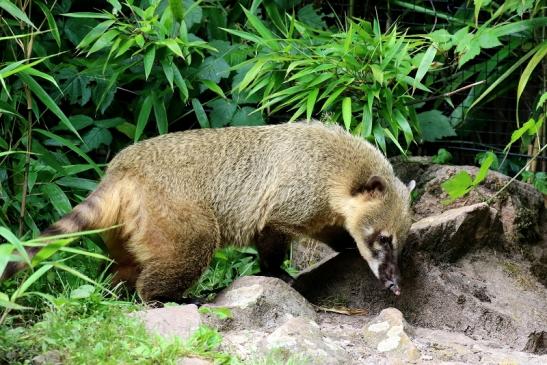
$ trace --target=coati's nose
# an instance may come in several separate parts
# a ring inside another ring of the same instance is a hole
[[[388,280],[385,285],[388,289],[392,291],[395,295],[399,296],[401,291],[400,290],[399,286],[397,284],[390,280]]]

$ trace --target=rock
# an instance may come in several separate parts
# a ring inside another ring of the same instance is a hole
[[[416,248],[427,252],[438,261],[454,261],[475,247],[499,245],[503,238],[503,230],[496,210],[489,207],[485,202],[448,210],[440,214],[427,217],[413,224],[407,240],[407,250]]]
[[[176,336],[183,340],[188,339],[200,325],[200,316],[196,305],[183,305],[171,307],[157,308],[130,313],[130,317],[142,320],[148,331],[156,333],[164,337],[171,337]]]
[[[32,364],[35,365],[59,365],[63,364],[63,357],[60,351],[54,350],[50,351],[48,351],[40,355],[36,356],[32,359]]]
[[[340,364],[347,364],[348,359],[342,348],[337,345],[330,339],[322,335],[319,325],[308,318],[296,317],[288,320],[262,341],[261,347],[264,354],[274,351],[282,356],[286,360],[294,354],[298,354],[301,359],[310,361],[314,364],[327,364],[331,365]]]
[[[409,326],[404,319],[402,313],[398,310],[394,308],[388,308],[383,310],[380,314],[365,327],[364,332],[364,338],[366,343],[390,359],[399,359],[405,361],[415,361],[419,359],[421,355],[417,347],[416,347],[407,333],[411,330]]]
[[[176,364],[179,365],[213,365],[213,363],[214,362],[203,359],[194,357],[185,357],[178,360],[177,360]]]
[[[244,329],[270,330],[277,327],[291,316],[298,317],[305,317],[313,320],[316,316],[314,309],[297,291],[281,280],[276,278],[256,276],[246,276],[237,279],[227,288],[218,295],[212,304],[205,306],[216,307],[225,307],[230,309],[233,315],[230,319],[220,320],[213,315],[206,315],[205,320],[208,324],[223,330]]]
[[[497,172],[491,171],[483,182],[464,197],[448,205],[442,203],[448,196],[441,188],[440,184],[461,171],[466,171],[472,176],[477,175],[479,168],[472,166],[453,166],[432,164],[428,158],[421,158],[393,159],[392,162],[395,172],[403,181],[407,182],[413,179],[417,182],[417,189],[418,196],[413,205],[414,217],[419,219],[438,214],[450,209],[481,203],[494,196],[504,186],[510,181],[509,177]],[[506,241],[510,243],[535,243],[540,239],[538,226],[539,218],[544,205],[544,196],[531,185],[518,181],[513,181],[509,187],[492,202],[492,207],[498,211],[505,235]]]
[[[523,351],[543,355],[547,355],[547,331],[539,331],[533,332],[528,336],[528,341]]]

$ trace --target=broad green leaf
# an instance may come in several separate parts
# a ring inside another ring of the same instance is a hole
[[[345,97],[342,102],[342,115],[344,123],[346,130],[350,130],[352,118],[352,102],[350,97]]]
[[[470,175],[465,171],[460,171],[452,177],[441,184],[441,188],[450,196],[449,202],[457,199],[464,196],[471,188],[473,184],[473,181]]]
[[[146,52],[144,56],[143,63],[144,61],[145,79],[147,80],[149,76],[153,66],[155,57],[156,50],[154,46],[152,44]]]
[[[158,132],[159,134],[163,134],[167,133],[168,129],[168,125],[167,114],[163,98],[156,95],[153,101],[154,113],[156,121]]]
[[[369,109],[368,105],[365,104],[363,107],[362,116],[362,125],[361,135],[366,138],[370,136],[372,132],[372,125],[373,121],[372,118],[372,114]]]
[[[53,183],[46,183],[41,185],[41,189],[50,201],[54,208],[57,212],[61,216],[66,214],[71,211],[72,207],[68,198],[62,189],[57,185]]]
[[[306,105],[306,119],[309,120],[311,119],[316,100],[319,92],[319,88],[316,88],[310,92],[307,98]]]
[[[231,123],[230,124],[234,126],[257,126],[265,124],[261,113],[257,111],[251,107],[243,107],[235,113]]]
[[[381,70],[379,66],[373,64],[369,65],[369,66],[372,72],[374,80],[378,82],[379,84],[383,84],[384,78],[384,74],[382,70]]]
[[[442,112],[438,110],[432,110],[417,114],[418,121],[420,126],[420,130],[422,134],[424,141],[431,142],[437,141],[445,137],[453,136],[457,135],[454,129],[450,123],[449,118],[442,114]]]
[[[57,116],[66,127],[74,133],[77,137],[81,139],[80,135],[72,125],[70,121],[60,108],[46,91],[29,75],[24,72],[22,72],[18,75],[23,82],[27,85],[34,95],[44,103],[49,110]]]
[[[227,98],[226,97],[224,93],[220,87],[214,82],[210,80],[205,80],[202,80],[202,82],[207,88],[223,98]]]
[[[8,0],[0,0],[0,8],[4,10],[11,15],[16,19],[21,21],[31,26],[32,28],[37,29],[36,27],[27,16],[24,12],[20,10],[17,6],[10,1]]]
[[[137,122],[135,133],[134,142],[137,142],[140,138],[148,122],[153,102],[153,93],[149,93],[145,98],[141,106],[138,117]]]
[[[489,169],[493,162],[497,159],[495,154],[489,151],[486,153],[486,157],[483,160],[480,167],[479,171],[475,177],[473,181],[473,186],[475,186],[479,184],[485,179],[488,174]]]
[[[491,29],[486,29],[486,30],[478,34],[480,48],[486,49],[493,48],[497,47],[502,45],[502,44],[498,39],[498,38]]]
[[[201,102],[198,99],[194,98],[191,101],[193,109],[195,113],[201,128],[210,128],[210,124]]]
[[[90,297],[95,291],[95,286],[89,284],[85,284],[71,291],[70,296],[71,299],[84,299]]]
[[[416,75],[414,79],[413,85],[413,89],[416,89],[418,82],[419,84],[429,69],[433,61],[436,54],[436,49],[434,43],[428,47],[428,48],[422,58],[417,70]]]
[[[445,149],[444,148],[440,148],[437,153],[436,155],[432,156],[431,161],[436,164],[445,164],[449,163],[452,159],[453,157],[451,153]]]
[[[84,145],[82,149],[85,153],[96,149],[103,145],[109,146],[112,142],[112,135],[108,129],[100,127],[94,127],[86,132],[83,136]]]
[[[169,6],[174,17],[177,22],[180,22],[184,20],[184,14],[183,1],[181,0],[169,0]]]
[[[510,149],[511,145],[521,139],[523,135],[527,133],[530,129],[535,127],[535,122],[532,118],[530,120],[523,124],[523,126],[516,130],[512,133],[511,138],[508,144],[504,147],[504,152],[506,152]]]
[[[237,104],[233,101],[229,99],[217,99],[212,101],[208,104],[212,109],[209,115],[211,127],[214,128],[218,128],[226,126],[230,124],[236,112],[237,108]]]
[[[414,140],[413,132],[409,123],[405,117],[401,112],[399,109],[395,109],[393,115],[399,127],[403,132],[407,146]]]

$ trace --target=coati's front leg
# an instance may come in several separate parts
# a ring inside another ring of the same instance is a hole
[[[290,275],[281,268],[292,237],[270,227],[265,227],[258,236],[256,240],[256,246],[258,251],[260,267],[261,270],[260,275],[276,277],[290,284],[292,284],[294,280]]]

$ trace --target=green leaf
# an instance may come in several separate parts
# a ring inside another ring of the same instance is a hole
[[[81,139],[80,135],[72,125],[67,117],[47,92],[29,75],[24,72],[17,74],[25,84],[26,84],[36,97],[42,101],[50,111],[56,115],[66,127],[74,133],[77,137]]]
[[[42,266],[26,279],[18,288],[12,295],[12,301],[19,297],[33,284],[48,271],[51,269],[52,265],[48,264]]]
[[[411,127],[409,123],[405,117],[401,112],[399,109],[396,109],[393,114],[396,121],[399,127],[403,132],[407,146],[414,140],[413,133]]]
[[[15,5],[10,1],[8,0],[0,0],[0,8],[4,10],[11,15],[16,19],[21,21],[31,26],[32,28],[37,29],[35,26],[23,11],[22,11]]]
[[[202,80],[202,82],[207,88],[223,98],[227,98],[226,97],[224,93],[220,87],[214,82],[210,80]]]
[[[198,312],[202,314],[211,314],[215,315],[218,319],[222,320],[230,318],[234,317],[233,316],[230,308],[220,307],[203,306],[199,308]]]
[[[106,20],[108,21],[101,22],[90,31],[86,35],[76,47],[80,49],[84,49],[87,47],[109,29],[115,22],[115,20]]]
[[[517,111],[518,109],[518,104],[523,91],[527,84],[531,74],[536,67],[542,60],[546,63],[545,58],[547,54],[547,41],[546,41],[536,47],[537,51],[532,57],[526,67],[523,71],[519,80],[517,91]]]
[[[493,162],[497,160],[497,158],[495,154],[489,151],[486,153],[486,157],[483,160],[480,167],[479,171],[475,177],[472,184],[475,186],[479,184],[485,179],[488,174],[489,169]]]
[[[442,112],[438,110],[432,110],[417,114],[417,117],[420,127],[424,141],[433,142],[441,139],[445,137],[453,136],[457,135],[454,129],[450,123],[449,118],[442,114]]]
[[[433,61],[436,54],[436,49],[434,43],[428,47],[428,48],[422,58],[415,76],[413,84],[413,89],[416,89],[418,82],[419,84],[429,69]]]
[[[352,118],[352,102],[350,97],[345,97],[342,102],[342,115],[344,123],[346,130],[350,130]]]
[[[255,109],[251,107],[244,107],[236,112],[230,124],[234,126],[256,126],[265,125],[264,121],[260,112]]]
[[[209,115],[212,128],[218,128],[226,126],[230,124],[236,112],[237,108],[237,104],[231,100],[225,99],[217,99],[210,102],[209,105],[212,109]]]
[[[372,125],[373,121],[372,118],[372,114],[368,105],[365,104],[363,107],[362,116],[362,124],[363,126],[361,131],[361,135],[366,138],[370,136],[372,132]]]
[[[59,251],[61,247],[68,245],[70,242],[74,241],[74,238],[66,238],[62,239],[57,239],[53,241],[48,243],[40,249],[32,259],[32,264],[34,268],[40,263],[46,260],[52,256]]]
[[[91,54],[96,52],[106,47],[108,47],[112,45],[112,41],[120,34],[118,30],[112,29],[107,31],[98,38],[93,45],[89,50],[87,53],[88,57]]]
[[[0,292],[0,307],[13,310],[26,310],[33,309],[30,307],[25,307],[10,301],[7,295],[7,294]]]
[[[95,291],[95,286],[89,284],[85,284],[71,291],[70,296],[71,299],[82,299],[89,298]]]
[[[149,93],[145,98],[141,106],[138,117],[137,122],[134,139],[134,142],[137,142],[140,138],[148,122],[153,102],[153,93]]]
[[[57,185],[53,183],[46,183],[41,185],[41,189],[50,201],[54,208],[57,212],[61,216],[66,214],[72,210],[72,207],[68,198],[62,189]]]
[[[374,80],[378,82],[379,84],[383,84],[384,78],[384,74],[382,70],[381,70],[379,66],[373,64],[369,65],[369,66],[372,72]]]
[[[452,156],[450,152],[443,148],[440,148],[437,153],[436,155],[432,156],[431,161],[436,164],[445,164],[451,161],[453,157]]]
[[[98,19],[112,19],[114,16],[110,14],[106,13],[90,12],[78,12],[76,13],[68,13],[60,14],[63,16],[73,18]]]
[[[174,80],[180,93],[181,98],[185,103],[188,99],[189,95],[188,89],[186,83],[181,74],[178,68],[174,63],[172,67],[172,68],[174,75]]]
[[[169,6],[174,17],[177,22],[181,22],[184,18],[184,14],[183,1],[181,0],[169,0]]]
[[[278,50],[280,49],[279,45],[276,41],[275,37],[271,31],[264,25],[260,19],[243,7],[242,8],[248,20],[251,25],[262,37],[265,42],[264,43],[269,47],[274,50]]]
[[[481,48],[485,49],[494,48],[502,45],[502,44],[498,39],[498,38],[491,29],[486,29],[486,30],[482,32],[478,35],[479,39],[479,44]]]
[[[103,145],[109,146],[112,142],[112,135],[108,129],[99,127],[94,127],[87,132],[83,135],[83,139],[85,146],[81,149],[85,152],[88,152],[94,150]]]
[[[75,189],[80,189],[88,191],[92,191],[95,190],[98,184],[97,181],[88,179],[70,176],[64,176],[54,182],[58,185]]]
[[[441,188],[452,198],[448,202],[453,201],[467,194],[470,190],[473,185],[473,181],[470,175],[465,171],[460,171],[452,177],[441,184]]]
[[[316,100],[319,92],[319,88],[316,88],[310,92],[307,98],[306,105],[306,110],[307,116],[306,114],[306,119],[309,120],[311,119]]]
[[[143,58],[144,63],[145,75],[145,79],[147,80],[151,72],[155,57],[156,50],[154,46],[155,45],[151,45],[144,55],[144,60]]]
[[[201,128],[210,128],[210,124],[201,102],[198,99],[194,98],[191,101],[193,109],[195,113]]]
[[[90,157],[72,142],[70,140],[66,139],[48,131],[40,129],[34,129],[34,132],[41,134],[54,140],[58,143],[69,148],[76,153],[85,160],[88,164],[92,166],[94,170],[98,173],[99,176],[102,176],[102,172],[100,169]]]
[[[260,72],[266,63],[268,61],[264,60],[261,59],[257,61],[254,64],[245,75],[242,81],[241,81],[237,87],[238,87],[239,91],[243,91],[256,77]]]
[[[161,41],[157,41],[156,44],[166,46],[172,52],[178,56],[182,58],[184,58],[182,51],[179,44],[178,44],[176,40],[172,39],[166,39]]]
[[[168,125],[167,114],[163,98],[158,96],[154,98],[153,108],[154,106],[154,113],[156,121],[158,132],[159,134],[163,134],[167,133],[168,129]]]
[[[385,154],[387,153],[386,149],[385,136],[384,130],[380,125],[376,125],[373,130],[373,134],[377,145],[383,152]]]
[[[22,243],[8,228],[0,226],[0,236],[4,237],[8,242],[16,248],[19,254],[20,254],[24,261],[26,263],[30,266],[31,261]]]
[[[59,47],[61,46],[60,34],[55,20],[50,10],[44,3],[40,1],[36,1],[37,5],[39,6],[46,17],[48,24],[48,26],[51,31],[52,36],[56,42]]]

